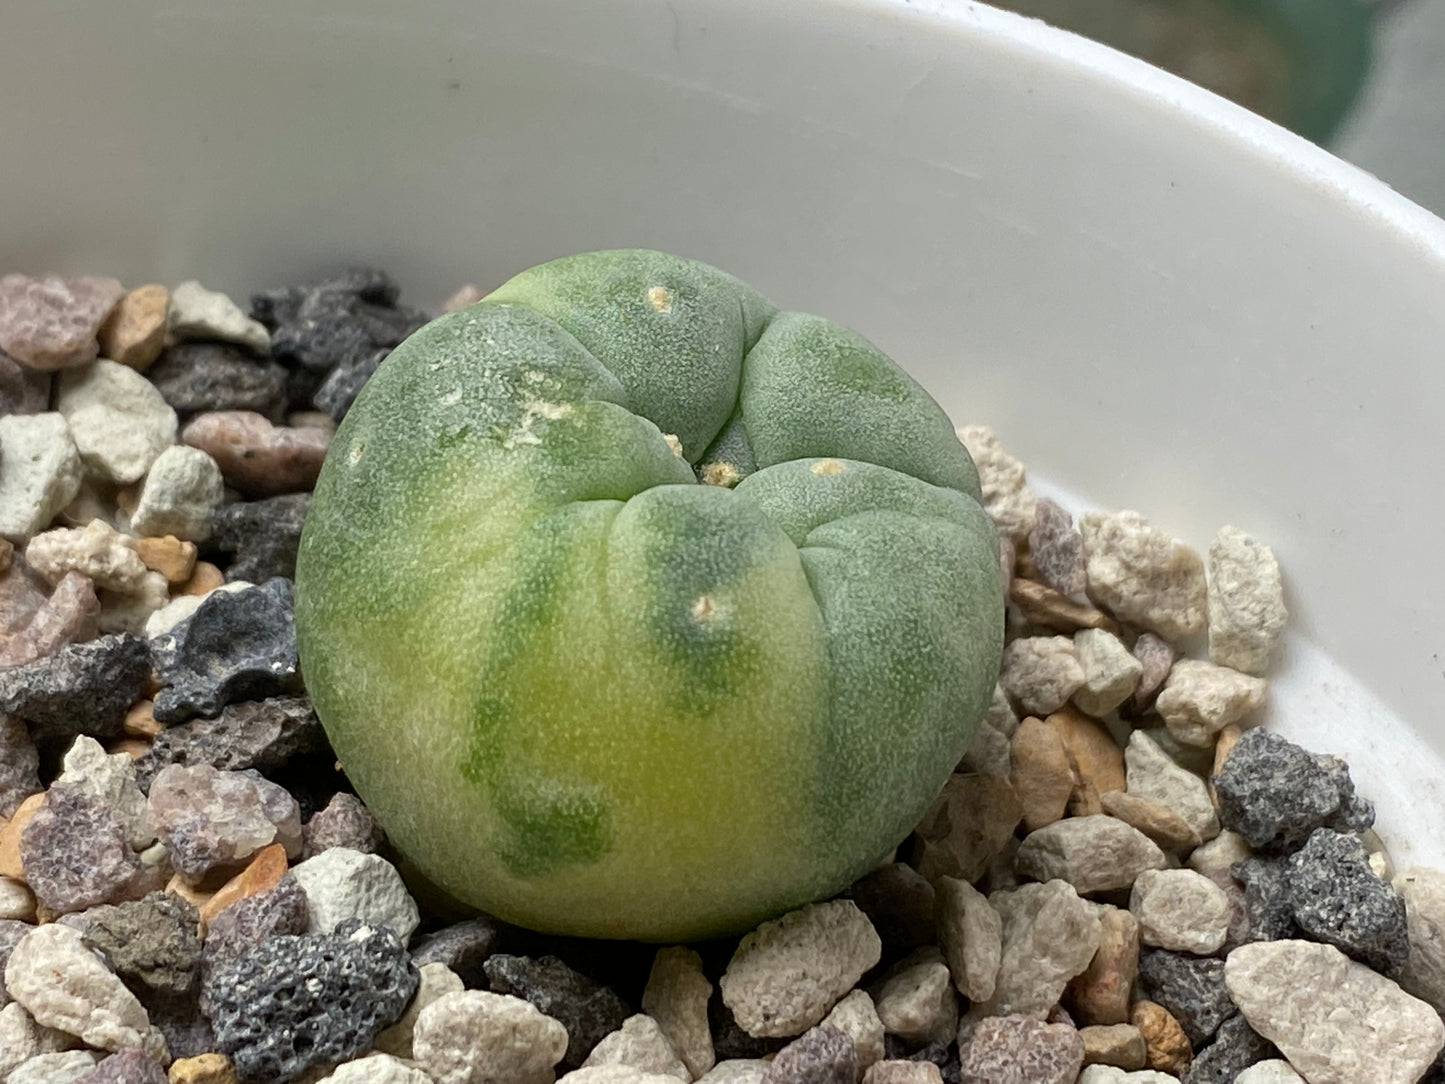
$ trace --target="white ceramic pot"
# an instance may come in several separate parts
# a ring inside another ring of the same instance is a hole
[[[1346,753],[1399,859],[1445,862],[1445,517],[1437,475],[1445,455],[1445,224],[1339,160],[1193,87],[1103,48],[977,4],[936,0],[307,0],[114,0],[11,5],[0,38],[0,261],[6,270],[99,271],[132,283],[192,277],[238,293],[362,260],[390,268],[415,303],[434,304],[464,280],[486,285],[539,260],[590,247],[641,245],[675,250],[729,268],[779,302],[850,322],[903,361],[961,421],[986,421],[1046,481],[1104,507],[1134,507],[1202,548],[1228,522],[1273,545],[1284,567],[1295,625],[1267,721],[1311,748]]]

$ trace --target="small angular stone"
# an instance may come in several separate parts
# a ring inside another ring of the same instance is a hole
[[[56,408],[65,419],[88,474],[119,485],[128,485],[141,479],[164,449],[176,443],[178,424],[176,414],[150,382],[134,370],[105,358],[85,367],[64,371],[57,382]]]
[[[80,454],[72,438],[64,417],[58,413],[46,413],[0,415],[0,534],[14,540],[23,540],[46,527],[80,492],[83,469]]]
[[[1064,743],[1057,730],[1030,715],[1022,721],[1013,737],[1010,748],[1011,771],[1010,781],[1023,809],[1022,822],[1026,830],[1032,831],[1063,819],[1074,786],[1074,775]]]
[[[823,1020],[820,1026],[836,1028],[848,1036],[852,1043],[861,1069],[865,1071],[885,1057],[885,1028],[879,1017],[872,999],[865,990],[855,989],[838,1002]]]
[[[889,1060],[876,1063],[865,1071],[861,1084],[943,1084],[944,1078],[936,1065],[926,1061]]]
[[[1427,1071],[1445,1044],[1445,1027],[1433,1008],[1403,992],[1394,982],[1351,960],[1332,946],[1288,940],[1241,946],[1230,954],[1225,971],[1229,994],[1253,1029],[1276,1045],[1311,1084],[1354,1084],[1367,1080],[1375,1084],[1413,1084]]]
[[[1130,1071],[1142,1070],[1146,1063],[1146,1046],[1142,1033],[1133,1024],[1120,1024],[1105,1026],[1087,1026],[1079,1029],[1079,1033],[1084,1045],[1084,1064],[1104,1064]]]
[[[1027,486],[1025,470],[1022,464],[1004,450],[992,429],[982,425],[968,425],[957,430],[958,439],[965,445],[979,472],[985,509],[998,526],[1000,532],[1020,542],[1026,539],[1035,521],[1037,498]]]
[[[369,1049],[376,1034],[399,1017],[416,989],[417,975],[397,937],[387,927],[369,926],[354,920],[342,924],[332,934],[275,935],[210,971],[202,989],[202,1007],[213,1026],[220,1050],[232,1058],[241,1082],[285,1081],[312,1067],[333,1064],[356,1056]]]
[[[834,1005],[881,957],[881,942],[865,915],[850,901],[842,900],[810,905],[763,924],[742,938],[720,981],[721,996],[742,1027],[751,1035],[763,1037],[795,1036],[818,1023]]]
[[[1087,555],[1088,595],[1122,620],[1140,625],[1169,641],[1177,641],[1203,630],[1207,611],[1207,591],[1204,565],[1197,552],[1155,527],[1135,511],[1113,513],[1085,513],[1079,522]]]
[[[244,898],[221,910],[209,920],[203,945],[202,965],[207,974],[223,964],[240,957],[269,938],[280,935],[297,935],[306,933],[308,921],[305,893],[291,875],[285,874],[270,889]]]
[[[344,1063],[323,1079],[330,1084],[431,1084],[431,1077],[402,1060],[383,1053],[373,1053],[360,1058]]]
[[[28,923],[36,920],[36,902],[28,887],[23,881],[0,874],[0,922],[13,920]],[[3,973],[3,956],[0,956],[0,973]],[[0,995],[0,1005],[5,1004],[5,998]]]
[[[213,518],[213,535],[211,542],[218,550],[235,555],[226,574],[228,579],[260,583],[275,577],[294,577],[297,551],[309,501],[309,494],[291,494],[262,500],[229,504],[219,509]]]
[[[1041,882],[1057,878],[1069,882],[1081,895],[1130,887],[1142,871],[1165,868],[1168,860],[1156,844],[1136,829],[1113,817],[1100,815],[1069,818],[1030,833],[1020,845],[1015,867],[1023,874]]]
[[[252,411],[274,421],[280,418],[286,406],[287,371],[276,362],[258,360],[230,345],[213,342],[178,343],[165,352],[147,374],[167,401],[181,416],[220,411]]]
[[[314,428],[297,429],[275,426],[262,415],[251,411],[232,410],[204,413],[190,420],[179,435],[186,445],[203,450],[216,461],[226,481],[248,497],[253,498],[308,491],[313,488],[332,436],[326,431]]]
[[[150,781],[165,765],[173,763],[189,766],[204,764],[227,771],[254,768],[264,771],[279,768],[293,757],[319,752],[328,748],[324,733],[308,698],[301,696],[281,696],[229,704],[214,718],[201,718],[164,729],[155,738],[149,751],[135,763],[142,789],[149,789]]]
[[[234,1069],[226,1055],[214,1052],[207,1052],[195,1056],[176,1059],[169,1068],[168,1073],[169,1084],[238,1084]]]
[[[1236,1012],[1225,984],[1225,965],[1223,960],[1193,957],[1160,949],[1141,952],[1139,971],[1140,988],[1147,998],[1163,1006],[1177,1020],[1196,1048],[1208,1042],[1223,1021]]]
[[[1125,753],[1128,793],[1160,804],[1176,813],[1201,839],[1209,840],[1219,833],[1220,823],[1206,785],[1202,779],[1179,765],[1144,731],[1136,730],[1131,734]]]
[[[485,975],[494,993],[511,995],[522,999],[565,1027],[564,1049],[557,1058],[565,1068],[579,1068],[593,1048],[607,1035],[619,1029],[633,1011],[610,987],[598,985],[553,956],[534,958],[504,954],[491,955],[484,965]]]
[[[100,355],[141,372],[147,371],[159,354],[165,342],[169,304],[169,292],[163,285],[151,284],[132,289],[120,298],[99,330]]]
[[[334,847],[294,866],[290,871],[307,895],[310,932],[328,932],[344,921],[355,919],[374,925],[387,925],[405,945],[419,922],[418,909],[395,866],[378,855],[366,854],[343,847]]]
[[[133,850],[141,851],[156,841],[155,830],[148,820],[145,797],[136,786],[134,762],[124,753],[107,754],[98,741],[86,736],[80,736],[75,739],[62,761],[62,772],[55,782],[92,796],[113,812],[121,824],[127,845]]]
[[[51,923],[32,930],[15,947],[5,968],[4,983],[12,999],[21,1005],[39,1024],[74,1035],[88,1045],[112,1051],[139,1046],[158,1059],[166,1056],[164,1041],[151,1026],[144,1007],[121,981],[86,947],[79,932],[61,923]]]
[[[1252,858],[1232,866],[1232,875],[1243,885],[1247,937],[1249,941],[1291,939],[1299,937],[1300,932],[1294,918],[1294,897],[1289,884],[1288,867],[1284,859]]]
[[[87,912],[83,938],[86,946],[100,953],[110,967],[144,1003],[153,1002],[156,997],[180,997],[193,993],[199,978],[201,944],[196,932],[197,911],[190,903],[163,892],[152,892],[141,900],[94,908]]]
[[[1015,639],[1005,647],[999,679],[1006,691],[1030,714],[1045,715],[1061,709],[1084,683],[1085,674],[1077,659],[1073,639],[1061,636],[1034,636]]]
[[[49,596],[34,612],[25,626],[11,634],[7,642],[0,640],[0,667],[22,665],[51,654],[67,644],[93,639],[97,635],[100,604],[91,581],[80,573],[65,573]]]
[[[209,899],[199,904],[199,921],[204,926],[209,925],[225,909],[247,898],[268,892],[279,884],[289,871],[289,860],[283,844],[273,843],[259,849],[241,871],[210,895]]]
[[[441,996],[420,1013],[413,1038],[416,1062],[438,1084],[549,1084],[554,1078],[554,1068],[568,1047],[568,1036],[563,1025],[520,998],[476,990],[468,990]]]
[[[58,528],[35,535],[26,547],[26,563],[53,585],[68,573],[78,572],[90,579],[96,587],[127,594],[139,590],[148,570],[136,552],[131,540],[98,518],[83,528]]]
[[[1071,635],[1083,628],[1098,628],[1117,633],[1120,627],[1114,619],[1088,602],[1081,602],[1034,581],[1015,576],[1009,583],[1008,600],[1018,611],[1026,625]]]
[[[707,1006],[713,987],[703,974],[701,956],[684,946],[671,946],[657,950],[641,1000],[642,1010],[655,1020],[687,1068],[694,1080],[713,1068],[716,1056],[708,1027]]]
[[[64,1051],[79,1044],[74,1036],[38,1024],[23,1006],[7,999],[0,1011],[0,1080],[6,1080],[18,1066],[36,1055]]]
[[[1219,869],[1227,870],[1235,864],[1253,857],[1254,853],[1246,841],[1236,832],[1224,830],[1215,839],[1201,845],[1191,852],[1187,861],[1189,867],[1206,874]]]
[[[1086,970],[1069,981],[1064,1002],[1081,1025],[1115,1025],[1129,1021],[1130,997],[1138,969],[1140,938],[1138,922],[1129,911],[1110,906],[1099,906],[1098,917],[1101,934],[1098,947]]]
[[[1070,979],[1085,971],[1098,948],[1102,934],[1097,908],[1081,899],[1068,883],[1055,879],[1044,884],[1025,884],[1016,889],[995,893],[988,901],[1000,914],[1002,921],[1001,961],[993,997],[973,1007],[986,1006],[989,1013],[996,1015],[1020,1015],[1042,1020],[1058,1001]]]
[[[1122,791],[1113,791],[1099,795],[1102,812],[1121,820],[1142,832],[1165,851],[1176,851],[1198,847],[1200,841],[1199,834],[1174,811],[1159,803]]]
[[[1244,1069],[1278,1053],[1272,1044],[1253,1030],[1241,1015],[1236,1014],[1222,1023],[1213,1041],[1202,1050],[1197,1052],[1182,1080],[1183,1084],[1233,1084]]]
[[[939,877],[937,884],[937,936],[956,989],[969,1001],[986,1001],[993,996],[999,971],[1002,947],[1002,918],[984,896],[969,883],[950,877]]]
[[[78,1079],[78,1084],[168,1084],[167,1074],[154,1060],[139,1049],[128,1049],[108,1056],[99,1061],[94,1068]]]
[[[100,591],[101,610],[97,619],[98,629],[104,633],[127,633],[140,636],[151,616],[169,603],[169,585],[161,574],[147,570],[143,575],[137,589],[130,593]]]
[[[1234,1084],[1305,1084],[1304,1080],[1287,1061],[1280,1059],[1269,1059],[1254,1064],[1235,1077]]]
[[[303,856],[308,859],[330,848],[343,848],[361,853],[374,853],[384,838],[381,826],[359,798],[347,792],[339,792],[331,798],[326,807],[313,815],[303,827]]]
[[[22,365],[0,351],[0,416],[39,414],[48,409],[52,379],[51,374]]]
[[[1069,513],[1051,499],[1041,498],[1036,501],[1034,522],[1028,534],[1029,554],[1039,579],[1062,594],[1075,595],[1082,593],[1086,585],[1085,565],[1082,536],[1074,526]]]
[[[193,616],[151,641],[151,659],[164,686],[154,699],[156,719],[168,723],[181,722],[194,715],[216,716],[226,704],[295,692],[299,680],[291,581],[279,578],[240,592],[217,592],[207,598]]]
[[[380,349],[358,358],[341,363],[329,372],[311,398],[316,407],[338,422],[344,417],[365,383],[390,353],[390,349]]]
[[[848,894],[869,919],[881,939],[885,954],[905,953],[935,940],[935,890],[933,885],[908,864],[896,862],[880,866],[855,882]]]
[[[84,364],[98,357],[97,334],[107,315],[125,291],[120,282],[108,277],[47,275],[35,277],[8,273],[0,278],[0,350],[15,360],[34,369],[50,371]]]
[[[1137,712],[1142,712],[1150,707],[1172,668],[1175,660],[1175,651],[1167,641],[1151,632],[1140,633],[1130,651],[1141,664],[1141,676],[1130,703]]]
[[[502,925],[496,919],[483,915],[447,926],[422,936],[412,950],[412,958],[418,967],[433,962],[444,964],[461,978],[468,988],[489,987],[489,979],[485,969],[485,961],[499,950],[503,941]],[[627,1014],[626,1005],[618,1000],[622,1013],[599,1032],[598,1037],[617,1027]]]
[[[1011,769],[1010,756],[1010,737],[993,725],[986,718],[981,720],[967,749],[956,768],[957,772],[965,774],[984,774],[1007,777]]]
[[[36,1055],[29,1058],[16,1067],[6,1078],[7,1084],[73,1084],[91,1077],[99,1056],[89,1050],[71,1050]]]
[[[20,854],[26,882],[41,903],[55,913],[68,913],[126,898],[136,889],[142,869],[139,858],[126,842],[124,828],[115,811],[104,800],[73,785],[56,784],[47,791],[44,802],[20,833]]]
[[[1224,526],[1208,551],[1209,576],[1208,611],[1210,661],[1248,674],[1261,675],[1266,671],[1284,631],[1287,620],[1279,566],[1271,550],[1237,528]]]
[[[860,1071],[857,1056],[849,1037],[836,1028],[820,1025],[812,1028],[782,1049],[764,1072],[763,1084],[856,1084]]]
[[[1263,705],[1267,691],[1267,683],[1261,678],[1251,676],[1229,668],[1198,660],[1180,659],[1175,663],[1155,705],[1171,734],[1182,743],[1202,747],[1212,745],[1221,729],[1243,719]]]
[[[1269,851],[1292,850],[1304,844],[1314,830],[1321,827],[1364,829],[1374,817],[1365,815],[1356,798],[1347,767],[1333,758],[1317,757],[1285,739],[1261,729],[1246,730],[1214,780],[1219,803],[1219,819],[1224,826],[1240,833],[1254,849]]]
[[[1007,847],[1022,816],[1022,808],[1009,779],[987,775],[966,775],[954,773],[915,829],[915,845],[910,860],[922,876],[931,881],[941,876],[949,876],[972,883],[982,877],[995,859]]]
[[[607,1065],[624,1065],[649,1073],[669,1076],[686,1082],[692,1079],[690,1072],[678,1056],[676,1050],[653,1018],[644,1014],[629,1016],[618,1029],[603,1037],[584,1060],[583,1067]]]
[[[195,280],[188,280],[178,285],[171,293],[168,321],[169,331],[178,340],[204,339],[238,343],[263,356],[270,352],[270,336],[264,325],[250,318],[225,294],[207,289]]]
[[[323,281],[252,295],[252,313],[273,331],[273,353],[318,374],[364,358],[379,349],[394,347],[429,319],[424,313],[398,305],[399,289],[389,276],[376,269],[364,267]]]
[[[1293,918],[1306,938],[1332,945],[1389,978],[1398,978],[1410,955],[1406,902],[1401,894],[1375,874],[1359,836],[1317,828],[1303,848],[1285,859],[1288,890],[1293,902]]]
[[[1102,716],[1122,705],[1137,690],[1143,666],[1114,634],[1104,629],[1082,629],[1074,634],[1075,655],[1084,673],[1084,682],[1073,696],[1073,703],[1089,715]]]
[[[294,797],[253,770],[223,772],[204,764],[188,767],[172,764],[159,771],[149,789],[148,807],[152,822],[177,872],[194,884],[213,868],[236,866],[269,844],[280,843],[291,856],[300,854],[301,835],[299,809]]]
[[[165,576],[167,583],[174,585],[186,583],[192,574],[197,557],[197,548],[193,542],[183,541],[172,535],[135,538],[132,542],[133,549],[146,567]]]
[[[960,1084],[1074,1084],[1083,1064],[1084,1045],[1076,1029],[1062,1024],[1050,1024],[1020,1016],[987,1018],[979,1023],[972,1036],[960,1049]]]
[[[1231,915],[1230,901],[1221,889],[1206,877],[1191,869],[1146,870],[1138,876],[1131,893],[1130,910],[1139,922],[1141,939],[1144,944],[1181,952],[1209,955],[1222,947],[1228,932]]]
[[[416,1020],[425,1007],[446,994],[460,992],[465,988],[460,978],[443,964],[429,963],[418,967],[419,980],[416,992],[399,1019],[376,1036],[373,1044],[375,1049],[402,1058],[411,1059],[414,1053],[413,1044]]]
[[[224,483],[219,467],[211,457],[198,449],[175,445],[161,452],[146,475],[131,522],[132,529],[143,535],[171,535],[183,540],[203,541],[210,535],[212,517],[221,506],[224,495]]]
[[[958,1027],[959,1009],[950,973],[937,948],[930,946],[918,950],[893,967],[873,991],[876,1011],[887,1033],[915,1043],[946,1042],[954,1036]]]
[[[1445,872],[1423,867],[1411,867],[1396,875],[1392,882],[1405,901],[1406,906],[1410,952],[1406,965],[1399,977],[1400,985],[1409,993],[1428,1002],[1439,1010],[1445,1013]]]
[[[1149,1000],[1139,1000],[1131,1007],[1130,1022],[1139,1028],[1146,1044],[1146,1064],[1150,1070],[1169,1074],[1176,1079],[1186,1072],[1192,1061],[1192,1049],[1190,1041],[1179,1023],[1163,1006]]]

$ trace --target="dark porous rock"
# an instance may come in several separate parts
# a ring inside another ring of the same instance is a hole
[[[0,417],[13,414],[32,414],[45,412],[48,408],[51,386],[51,374],[22,365],[0,351]]]
[[[1236,1012],[1225,983],[1225,962],[1219,959],[1194,957],[1165,950],[1144,951],[1140,956],[1139,979],[1145,997],[1162,1006],[1175,1017],[1196,1049],[1208,1042],[1223,1021]]]
[[[209,1022],[202,1014],[196,997],[192,994],[181,998],[160,999],[147,1009],[150,1022],[160,1031],[172,1058],[190,1058],[216,1050],[216,1038]]]
[[[1246,938],[1250,941],[1266,941],[1296,938],[1300,933],[1294,919],[1294,900],[1289,885],[1285,860],[1278,858],[1251,858],[1233,865],[1230,872],[1244,887],[1244,904],[1247,926]]]
[[[38,772],[39,762],[36,748],[25,723],[16,716],[0,713],[0,818],[9,818],[26,798],[42,790]]]
[[[1065,1024],[1052,1024],[1020,1016],[989,1017],[979,1022],[960,1054],[960,1081],[964,1084],[1073,1084],[1082,1068],[1085,1055],[1084,1044],[1077,1030]]]
[[[219,411],[245,410],[258,412],[276,423],[282,419],[287,402],[287,370],[274,361],[254,359],[248,352],[231,345],[211,342],[186,342],[167,348],[146,374],[168,403],[180,415]]]
[[[224,771],[255,768],[263,772],[285,766],[293,757],[327,750],[327,740],[308,698],[304,696],[285,696],[228,704],[215,718],[200,718],[160,731],[149,750],[136,761],[137,783],[146,792],[155,774],[169,763],[186,765],[207,764]]]
[[[361,357],[343,362],[330,371],[314,393],[311,400],[317,408],[325,412],[335,420],[340,421],[348,411],[364,384],[390,353],[390,349],[382,349]]]
[[[210,595],[192,616],[151,641],[151,658],[163,687],[154,699],[153,716],[162,723],[179,723],[195,715],[216,716],[227,704],[296,692],[300,684],[293,610],[295,594],[290,580],[276,577],[257,587],[235,592],[217,591]]]
[[[460,977],[467,989],[489,989],[489,980],[485,970],[485,962],[502,947],[507,929],[500,921],[489,916],[479,916],[443,927],[418,938],[412,951],[412,959],[418,968],[430,962],[443,964]]]
[[[578,1068],[601,1039],[620,1028],[633,1010],[612,988],[598,984],[554,956],[536,958],[497,953],[489,957],[483,966],[492,992],[512,995],[526,1000],[543,1013],[561,1022],[568,1033],[568,1045],[560,1066],[569,1070]]]
[[[1347,768],[1338,758],[1317,756],[1278,736],[1258,728],[1246,731],[1214,778],[1221,825],[1240,833],[1258,851],[1279,853],[1298,849],[1318,827],[1332,827],[1362,830],[1373,822],[1373,808],[1357,797]]]
[[[217,509],[212,520],[212,532],[207,544],[216,553],[233,555],[225,574],[227,579],[260,583],[276,577],[294,578],[299,539],[309,505],[310,494],[295,493],[253,501],[234,502]]]
[[[57,913],[69,913],[128,898],[139,882],[142,870],[138,856],[127,844],[123,825],[116,811],[99,796],[70,783],[57,783],[48,790],[44,801],[20,833],[19,850],[27,884],[41,903]]]
[[[936,942],[935,915],[935,892],[932,884],[912,867],[903,863],[892,863],[876,868],[854,883],[848,894],[872,923],[879,936],[886,954],[902,956],[916,948]]]
[[[376,1034],[399,1018],[415,991],[419,978],[402,945],[391,928],[347,919],[332,934],[275,935],[210,971],[202,987],[202,1009],[214,1028],[218,1050],[230,1056],[241,1084],[289,1081],[309,1069],[333,1065],[369,1050]]]
[[[827,1025],[819,1025],[808,1030],[780,1050],[764,1071],[762,1078],[763,1084],[855,1084],[860,1073],[858,1056],[851,1039],[840,1029]]]
[[[297,935],[305,933],[308,925],[308,912],[305,892],[290,872],[285,872],[271,889],[242,899],[224,908],[212,918],[208,926],[202,950],[202,968],[207,976],[218,967],[241,956],[269,938],[281,935]]]
[[[1180,1084],[1232,1084],[1242,1071],[1258,1062],[1281,1056],[1273,1044],[1252,1029],[1242,1015],[1236,1014],[1224,1021],[1218,1028],[1216,1037],[1212,1043],[1197,1053]]]
[[[110,967],[145,1006],[154,1005],[158,999],[179,998],[192,994],[199,979],[201,943],[197,935],[197,909],[189,902],[171,893],[152,892],[140,900],[95,908],[87,913],[83,939],[87,946],[101,953]]]
[[[104,1057],[91,1069],[73,1080],[73,1084],[167,1084],[167,1074],[152,1058],[138,1048],[130,1048]]]
[[[1315,831],[1303,848],[1285,860],[1294,918],[1306,938],[1332,945],[1384,975],[1396,979],[1411,954],[1404,896],[1378,877],[1372,869],[1364,846],[1358,836],[1323,828]]]
[[[375,853],[383,840],[383,832],[377,820],[357,796],[346,792],[337,792],[325,808],[315,813],[306,823],[303,829],[303,858],[308,858],[333,847],[344,847],[364,853]]]
[[[119,736],[126,711],[140,698],[150,675],[150,660],[145,640],[128,634],[117,634],[63,647],[49,655],[23,665],[0,669],[0,710],[24,720],[36,742],[52,741],[65,746],[81,734],[103,739]]]

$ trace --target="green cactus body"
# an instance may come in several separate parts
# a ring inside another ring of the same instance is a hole
[[[741,282],[707,265],[645,250],[571,256],[522,273],[480,303],[432,322],[403,343],[371,378],[338,431],[313,498],[297,565],[297,626],[307,686],[344,768],[399,850],[451,896],[526,927],[591,936],[681,941],[730,932],[844,887],[905,837],[960,758],[990,698],[1002,645],[1002,597],[995,530],[980,506],[977,473],[940,407],[888,358],[853,332],[816,317],[779,312]]]

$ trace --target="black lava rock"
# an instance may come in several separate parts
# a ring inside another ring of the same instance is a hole
[[[329,372],[312,396],[313,404],[337,421],[341,420],[350,408],[364,384],[390,353],[390,349],[382,349],[365,356],[339,364]]]
[[[1232,875],[1244,886],[1245,911],[1247,923],[1247,941],[1266,941],[1295,938],[1300,934],[1294,918],[1294,898],[1290,889],[1284,859],[1250,858],[1231,867]]]
[[[1219,1027],[1215,1040],[1196,1055],[1180,1084],[1232,1084],[1243,1070],[1261,1061],[1279,1057],[1278,1050],[1249,1026],[1242,1015],[1237,1014],[1224,1021]]]
[[[1257,851],[1278,853],[1298,849],[1316,828],[1327,827],[1362,830],[1373,823],[1373,808],[1357,796],[1347,768],[1339,758],[1316,756],[1281,737],[1257,728],[1245,732],[1214,779],[1221,825],[1240,833]]]
[[[805,1032],[782,1049],[764,1071],[762,1084],[855,1084],[860,1072],[857,1053],[850,1038],[840,1029],[827,1025],[818,1025]]]
[[[936,943],[935,892],[932,884],[912,867],[903,863],[891,863],[871,871],[852,885],[848,894],[874,925],[886,955],[900,957],[921,946]]]
[[[370,926],[352,918],[340,923],[333,934],[275,935],[211,971],[202,988],[202,1009],[211,1022],[219,1050],[229,1055],[243,1084],[288,1081],[312,1067],[334,1064],[357,1056],[369,1049],[376,1034],[399,1018],[416,989],[418,976],[396,934],[385,926]]]
[[[38,774],[39,760],[36,748],[25,723],[20,718],[0,713],[0,817],[11,817],[25,798],[42,790]]]
[[[83,938],[87,946],[101,953],[111,968],[144,1005],[151,1006],[159,999],[184,997],[193,993],[200,976],[201,942],[197,935],[197,910],[191,903],[171,893],[153,892],[139,900],[94,908],[87,912]]]
[[[235,592],[217,591],[207,598],[192,616],[151,641],[151,659],[163,686],[154,699],[153,716],[163,723],[178,723],[196,715],[216,716],[227,704],[295,692],[300,684],[293,612],[294,593],[291,581],[278,577],[251,589]]]
[[[75,1079],[73,1084],[167,1084],[167,1075],[154,1060],[141,1050],[132,1048],[112,1054],[101,1059],[94,1067]]]
[[[216,1050],[216,1038],[209,1022],[202,1014],[195,995],[182,998],[159,1000],[147,1010],[150,1021],[161,1033],[172,1058],[189,1058]]]
[[[67,645],[49,655],[22,665],[0,669],[0,711],[16,716],[29,725],[32,736],[37,741],[67,745],[77,736],[83,734],[102,739],[119,736],[125,712],[141,697],[150,673],[150,660],[145,640],[126,634],[104,636],[87,642]]]
[[[200,718],[163,730],[155,738],[149,750],[136,761],[137,784],[147,792],[152,778],[160,769],[172,763],[188,766],[205,763],[222,770],[258,769],[263,772],[286,765],[292,757],[325,751],[329,744],[308,698],[304,696],[287,696],[229,704],[214,718]]]
[[[1208,1042],[1223,1021],[1236,1012],[1225,983],[1225,962],[1219,959],[1194,957],[1165,950],[1143,951],[1139,965],[1139,981],[1146,997],[1161,1005],[1175,1017],[1196,1049]]]
[[[485,962],[502,948],[507,929],[500,921],[489,916],[481,916],[449,925],[418,938],[411,957],[418,968],[428,963],[441,963],[457,974],[467,989],[489,989],[489,980],[485,970]]]
[[[1372,871],[1365,848],[1357,836],[1320,828],[1313,833],[1304,847],[1284,860],[1294,918],[1305,937],[1334,946],[1387,977],[1397,978],[1409,957],[1410,947],[1404,897]]]
[[[305,934],[308,923],[308,910],[305,892],[290,872],[285,872],[272,888],[237,901],[216,914],[209,923],[202,953],[203,972],[207,977],[218,967],[243,955],[269,938],[281,935]]]
[[[183,415],[212,411],[246,410],[263,414],[274,422],[282,421],[287,403],[287,370],[273,361],[256,359],[242,349],[227,344],[208,342],[189,342],[173,346],[164,351],[146,374],[172,408]]]
[[[599,985],[554,956],[536,958],[495,953],[483,965],[492,992],[512,995],[528,1001],[543,1013],[560,1021],[567,1030],[568,1046],[560,1066],[568,1070],[577,1069],[601,1039],[621,1026],[633,1011],[611,987]]]
[[[232,555],[226,570],[226,579],[260,583],[275,577],[293,578],[300,536],[311,496],[305,492],[246,502],[236,502],[217,509],[212,520],[212,534],[207,544],[212,555]]]

